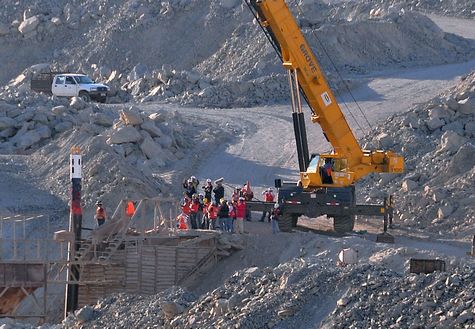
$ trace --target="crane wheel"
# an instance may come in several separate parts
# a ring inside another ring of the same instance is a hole
[[[295,217],[291,214],[284,214],[279,218],[278,225],[279,223],[279,228],[281,232],[290,232],[292,231],[293,223],[293,217]]]
[[[338,233],[345,233],[353,231],[355,222],[355,217],[354,215],[352,216],[335,216],[333,220],[333,227],[335,232]]]

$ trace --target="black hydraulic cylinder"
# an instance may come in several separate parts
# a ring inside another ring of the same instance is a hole
[[[306,167],[305,162],[303,155],[303,151],[301,137],[300,125],[298,113],[294,112],[292,114],[296,144],[298,158],[299,168],[300,172],[304,172],[306,171]]]
[[[308,142],[307,138],[305,121],[303,112],[299,112],[298,115],[299,127],[301,144],[302,146],[302,155],[304,166],[304,172],[307,169],[310,161],[309,157]]]

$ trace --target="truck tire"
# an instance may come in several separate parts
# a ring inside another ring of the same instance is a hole
[[[83,101],[88,102],[92,101],[91,100],[91,96],[90,98],[89,92],[88,94],[86,91],[81,91],[79,92],[79,96]]]
[[[292,232],[293,222],[294,215],[290,214],[283,214],[279,219],[278,223],[280,231],[283,232]]]
[[[355,222],[355,217],[354,215],[352,216],[337,216],[333,218],[333,227],[335,232],[338,233],[345,233],[353,231]]]

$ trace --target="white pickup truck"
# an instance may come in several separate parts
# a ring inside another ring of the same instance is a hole
[[[89,77],[83,74],[61,73],[62,74],[46,73],[41,73],[31,79],[31,89],[40,92],[46,92],[57,96],[68,97],[81,97],[84,101],[88,102],[92,99],[102,103],[106,102],[108,93],[110,88],[104,84],[96,83]]]

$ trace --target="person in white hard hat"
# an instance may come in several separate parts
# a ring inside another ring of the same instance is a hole
[[[275,203],[270,217],[271,218],[271,222],[272,230],[273,234],[280,232],[278,222],[281,215],[281,212],[280,207],[278,203]]]
[[[202,187],[205,196],[204,197],[210,201],[212,200],[212,195],[213,187],[212,182],[210,178],[209,177],[206,181],[205,185],[203,186]]]

